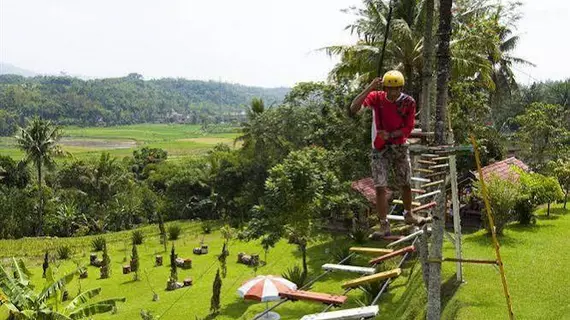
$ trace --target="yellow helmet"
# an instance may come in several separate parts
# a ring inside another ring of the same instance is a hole
[[[385,73],[382,80],[383,82],[383,86],[390,87],[403,87],[405,83],[403,74],[400,72],[396,70],[392,70]]]

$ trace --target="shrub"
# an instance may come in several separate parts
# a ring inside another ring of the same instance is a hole
[[[72,253],[72,252],[71,248],[67,245],[63,245],[63,246],[58,247],[56,251],[58,258],[62,260],[66,260],[69,259]]]
[[[141,230],[136,230],[132,232],[132,241],[134,245],[140,245],[143,243],[144,235]]]
[[[178,225],[172,225],[168,227],[168,230],[169,240],[177,240],[179,237],[182,231],[181,227]]]
[[[496,176],[492,176],[485,181],[487,185],[489,200],[495,226],[495,230],[497,234],[501,235],[506,224],[514,220],[514,207],[522,196],[521,188],[513,181],[506,179],[502,179]],[[480,182],[476,182],[476,192],[479,197],[483,198],[481,193]],[[488,219],[484,218],[483,221],[485,227],[489,233],[492,232],[488,223]]]
[[[103,251],[104,248],[106,244],[106,241],[104,237],[100,236],[92,240],[91,244],[93,251],[97,252],[99,251]]]
[[[348,257],[351,253],[349,249],[351,247],[343,246],[345,247],[340,247],[336,246],[332,251],[332,255],[334,258],[335,263],[337,263]],[[345,259],[344,264],[349,265],[351,262],[352,258],[350,258],[346,260]]]
[[[298,288],[304,287],[305,291],[306,290],[310,289],[311,286],[305,287],[303,286],[308,282],[307,279],[307,274],[304,273],[302,267],[298,265],[295,265],[294,267],[287,269],[287,271],[286,272],[282,274],[282,277],[296,284]]]
[[[359,244],[362,244],[366,242],[368,234],[368,230],[360,225],[361,224],[357,224],[354,228],[352,232],[350,234],[350,238],[354,241]]]
[[[524,195],[519,198],[514,208],[516,216],[517,221],[522,225],[536,224],[536,217],[533,213],[536,207],[528,196]]]
[[[534,205],[548,204],[548,209],[547,213],[549,214],[550,210],[550,204],[555,201],[562,200],[564,195],[561,186],[557,179],[553,177],[549,177],[536,173],[528,173],[519,171],[520,177],[520,181],[523,191]]]
[[[201,227],[204,234],[210,234],[212,232],[213,226],[211,221],[204,221],[203,223],[202,221]]]

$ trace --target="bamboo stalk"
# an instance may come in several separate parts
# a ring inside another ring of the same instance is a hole
[[[505,299],[506,299],[509,317],[512,320],[514,320],[514,313],[513,313],[511,297],[509,293],[508,286],[503,263],[501,258],[500,251],[500,246],[497,237],[493,218],[491,213],[491,209],[488,196],[488,190],[484,180],[484,178],[481,167],[479,152],[477,147],[477,143],[474,136],[471,134],[470,138],[472,143],[475,154],[476,163],[482,190],[487,216],[489,224],[491,231],[498,264],[501,276],[504,291]]]

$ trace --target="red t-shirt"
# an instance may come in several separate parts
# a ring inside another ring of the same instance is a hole
[[[416,104],[414,99],[410,96],[402,93],[398,99],[394,102],[388,100],[385,91],[373,91],[368,94],[363,103],[364,106],[372,109],[373,113],[373,118],[371,134],[373,148],[378,131],[384,130],[389,133],[398,130],[402,130],[402,136],[396,138],[388,139],[387,143],[398,144],[404,144],[411,133],[415,125],[415,116]]]

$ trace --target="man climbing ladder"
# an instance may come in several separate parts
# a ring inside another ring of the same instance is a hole
[[[379,238],[390,234],[390,225],[387,219],[388,204],[387,200],[388,174],[392,175],[393,185],[400,188],[402,195],[404,207],[404,219],[407,224],[422,225],[431,220],[412,213],[411,168],[407,139],[414,128],[416,105],[415,100],[408,95],[401,92],[404,85],[404,76],[398,71],[393,70],[385,73],[383,77],[374,79],[353,101],[351,105],[351,112],[355,114],[361,110],[363,106],[373,109],[371,134],[372,133],[371,171],[376,190],[377,210],[380,222],[380,230],[373,233],[371,238]],[[377,89],[383,86],[383,92]]]

